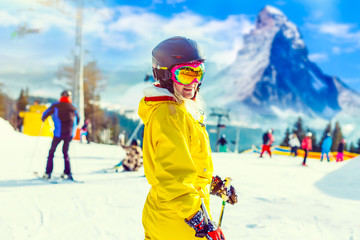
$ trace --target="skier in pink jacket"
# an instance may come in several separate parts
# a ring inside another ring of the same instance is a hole
[[[309,151],[312,150],[312,141],[311,136],[312,138],[312,133],[310,132],[308,132],[305,137],[302,141],[302,142],[301,146],[304,151],[305,151],[304,158],[302,165],[304,166],[308,166],[306,164],[306,161],[308,154]]]

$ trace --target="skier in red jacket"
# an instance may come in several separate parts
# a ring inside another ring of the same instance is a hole
[[[263,157],[264,152],[267,151],[271,158],[271,146],[273,143],[275,139],[273,135],[272,136],[273,129],[269,129],[266,133],[264,133],[263,137],[263,141],[262,150],[260,156],[261,157]]]
[[[308,132],[305,137],[302,141],[302,142],[301,146],[304,151],[305,151],[304,158],[302,165],[305,166],[307,166],[306,163],[307,156],[309,151],[312,150],[312,141],[311,136],[312,138],[312,133],[310,132]]]

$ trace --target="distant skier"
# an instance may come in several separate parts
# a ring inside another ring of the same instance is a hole
[[[296,158],[298,149],[300,146],[300,142],[296,134],[294,133],[289,136],[289,141],[288,143],[291,149],[290,153],[290,157],[293,153],[294,154],[294,158],[295,156]]]
[[[330,160],[329,155],[332,144],[332,142],[331,133],[327,133],[327,135],[323,141],[321,148],[321,161],[323,161],[323,156],[326,155],[327,157],[327,161],[330,162]]]
[[[344,153],[343,152],[345,147],[345,143],[346,143],[345,139],[341,139],[341,140],[338,146],[337,151],[336,162],[342,162],[344,157]]]
[[[221,146],[219,146],[219,151],[222,152],[227,152],[227,144],[226,135],[224,134],[223,133],[219,139],[218,138],[217,144]]]
[[[126,155],[124,159],[114,166],[114,168],[115,168],[117,172],[121,166],[122,166],[125,171],[136,171],[143,165],[142,156],[142,151],[140,141],[139,139],[135,139],[131,141],[131,146],[128,146],[122,145],[122,148],[126,151]]]
[[[153,74],[158,83],[143,90],[145,96],[140,102],[138,112],[145,126],[143,145],[145,175],[151,187],[144,206],[142,219],[146,240],[196,240],[200,238],[218,240],[226,240],[220,227],[204,213],[210,210],[210,195],[209,191],[214,171],[208,134],[203,123],[204,117],[203,107],[199,93],[199,88],[205,72],[204,58],[195,41],[184,37],[172,37],[161,42],[152,51]]]
[[[272,157],[271,148],[272,145],[275,139],[273,135],[272,136],[273,129],[269,129],[268,131],[264,133],[263,138],[262,150],[260,156],[262,158],[265,151],[268,152],[269,156]]]
[[[304,151],[304,157],[302,165],[304,166],[308,166],[306,164],[306,161],[308,154],[309,151],[312,150],[312,141],[311,136],[312,138],[312,133],[310,132],[308,132],[305,137],[302,141],[301,146]]]
[[[125,137],[126,131],[124,130],[122,131],[121,131],[118,137],[118,144],[121,146],[125,145],[125,139],[126,135]]]
[[[86,119],[83,126],[81,127],[80,132],[80,140],[81,144],[84,140],[85,137],[87,143],[89,144],[90,142],[90,137],[92,128],[91,123],[89,119]]]
[[[42,117],[42,121],[45,121],[47,117],[51,115],[55,126],[54,132],[54,136],[52,142],[47,161],[46,170],[42,178],[48,179],[52,177],[51,176],[53,169],[53,162],[54,154],[59,143],[63,140],[63,148],[62,150],[64,158],[64,164],[65,166],[63,174],[61,176],[62,178],[71,180],[73,179],[71,171],[70,160],[68,153],[70,143],[75,133],[76,127],[79,123],[79,116],[76,108],[72,103],[71,95],[73,94],[68,90],[64,90],[61,94],[60,100],[52,105],[44,112]]]

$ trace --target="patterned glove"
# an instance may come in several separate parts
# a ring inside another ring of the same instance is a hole
[[[212,178],[211,186],[211,190],[210,194],[218,196],[224,200],[225,201],[233,205],[238,202],[238,198],[234,187],[230,185],[231,186],[227,188],[225,185],[225,181],[221,180],[222,179],[218,176],[216,176]]]
[[[231,185],[229,189],[227,189],[227,194],[226,194],[228,198],[226,202],[231,204],[233,205],[238,202],[238,198],[234,187],[232,186]]]
[[[195,230],[196,233],[195,236],[201,238],[205,237],[209,240],[225,240],[224,234],[223,233],[220,227],[218,227],[216,223],[213,221],[205,219],[205,217],[204,213],[200,210],[189,220],[184,219],[186,223]]]

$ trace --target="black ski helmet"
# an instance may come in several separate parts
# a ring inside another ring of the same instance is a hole
[[[61,93],[61,97],[71,97],[72,96],[72,92],[69,90],[65,90]]]
[[[184,37],[179,36],[175,36],[167,39],[159,43],[152,51],[152,61],[153,75],[155,79],[159,81],[161,86],[167,89],[173,94],[173,87],[171,79],[171,67],[178,64],[185,63],[193,61],[204,61],[205,59],[199,47],[195,41]]]

